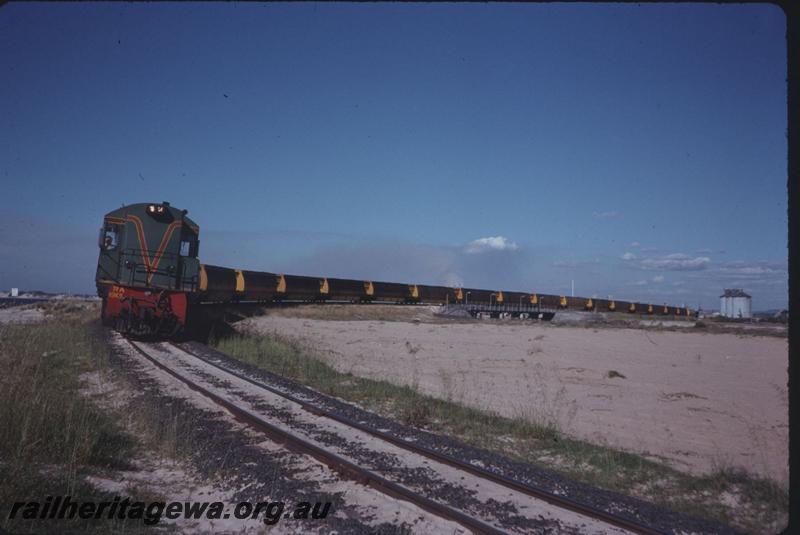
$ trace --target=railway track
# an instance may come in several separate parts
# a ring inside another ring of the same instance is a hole
[[[459,459],[391,435],[317,406],[262,381],[254,379],[207,358],[187,346],[170,343],[149,343],[127,340],[138,354],[188,387],[228,411],[237,419],[291,450],[313,457],[347,478],[358,481],[395,498],[407,501],[432,514],[460,524],[474,533],[496,534],[511,532],[530,532],[526,520],[533,526],[548,514],[564,522],[580,527],[576,532],[659,534],[663,532],[632,520],[570,499],[564,496],[502,476]],[[438,485],[461,497],[460,502],[430,490]],[[492,513],[492,505],[513,504],[512,512]]]

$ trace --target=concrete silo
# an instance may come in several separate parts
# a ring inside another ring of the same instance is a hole
[[[725,317],[734,318],[752,318],[751,305],[751,296],[747,294],[741,289],[725,289],[723,295],[720,296],[721,301],[720,306],[720,314]]]

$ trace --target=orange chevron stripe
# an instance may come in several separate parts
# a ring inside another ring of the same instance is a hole
[[[164,250],[176,228],[182,226],[182,221],[176,221],[170,224],[163,235],[161,242],[155,256],[151,259],[141,220],[137,216],[131,215],[127,215],[127,220],[133,223],[136,229],[137,235],[141,248],[143,258],[147,272],[147,282],[149,285],[157,268]]]
[[[144,233],[142,224],[140,219],[137,216],[129,215],[125,218],[134,224],[142,252],[142,256],[149,275],[150,269],[150,264],[149,253],[147,244]]]
[[[155,260],[151,259],[152,268],[154,272],[159,264],[164,251],[174,231],[182,225],[182,221],[177,221],[172,223],[171,223],[165,232],[154,259]],[[148,279],[149,284],[150,279]],[[152,275],[149,277],[152,278]]]

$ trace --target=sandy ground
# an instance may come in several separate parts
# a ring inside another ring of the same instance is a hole
[[[13,307],[0,309],[0,325],[14,323],[34,323],[40,321],[44,318],[44,314],[42,310],[33,305],[24,305],[26,306]]]
[[[639,329],[598,329],[517,322],[428,323],[393,321],[337,321],[269,315],[241,321],[240,328],[277,333],[304,340],[307,345],[321,351],[337,369],[366,377],[419,386],[421,391],[506,415],[556,421],[562,430],[571,435],[664,460],[678,469],[693,473],[706,473],[721,467],[739,467],[788,485],[788,347],[786,338]]]

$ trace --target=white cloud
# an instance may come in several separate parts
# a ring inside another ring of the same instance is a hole
[[[508,250],[515,251],[519,249],[518,245],[514,242],[502,236],[496,236],[492,237],[487,237],[474,240],[467,245],[464,252],[471,254],[481,253],[489,251],[499,251]]]
[[[628,243],[628,247],[633,248],[637,248],[641,246],[640,242],[636,241],[634,241],[629,244]]]
[[[787,270],[784,264],[760,262],[753,263],[749,263],[738,261],[729,263],[719,266],[719,272],[726,275],[741,276],[746,277],[751,276],[774,275],[774,274],[783,275],[787,275]]]
[[[664,276],[660,275],[657,275],[652,278],[652,281],[656,283],[660,283],[664,281],[665,280]]]
[[[640,269],[647,270],[689,271],[705,270],[712,260],[707,256],[692,257],[682,253],[675,253],[664,256],[640,258],[637,262],[631,264]],[[636,256],[628,253],[621,258],[627,261],[636,260]]]
[[[714,280],[724,285],[731,286],[762,283],[766,284],[775,281],[775,285],[781,282],[785,284],[788,280],[787,264],[782,262],[756,261],[732,261],[715,265],[700,273],[690,275],[691,278],[699,280]]]
[[[594,212],[592,216],[596,219],[609,219],[618,217],[620,215],[619,212],[615,211],[606,211],[602,212]]]

